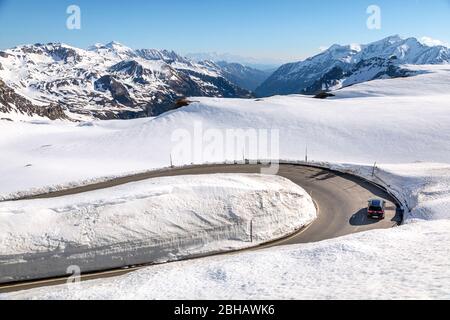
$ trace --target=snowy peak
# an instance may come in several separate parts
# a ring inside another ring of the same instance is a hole
[[[393,36],[365,45],[359,45],[355,44],[342,46],[337,44],[334,45],[319,55],[309,58],[308,61],[316,61],[324,57],[331,59],[345,61],[353,63],[357,63],[362,60],[376,57],[388,59],[394,56],[403,63],[408,64],[439,64],[445,62],[450,62],[449,60],[444,61],[436,60],[435,57],[429,54],[430,52],[437,53],[449,52],[449,49],[443,46],[428,46],[423,44],[415,38],[411,38],[403,39],[398,36]]]
[[[113,41],[106,44],[96,44],[88,48],[88,51],[94,52],[104,57],[112,59],[118,58],[119,59],[123,59],[132,58],[136,56],[134,50],[116,41]]]
[[[394,45],[396,45],[404,41],[405,40],[398,35],[394,35],[385,38],[374,42],[368,45],[372,46],[376,46],[387,47]]]
[[[21,58],[28,58],[30,61],[43,59],[48,58],[54,60],[55,62],[62,61],[67,63],[72,62],[80,61],[82,59],[80,49],[78,49],[62,43],[51,43],[43,44],[37,43],[39,44],[19,46],[12,49],[6,51],[7,54]]]
[[[97,43],[89,47],[88,50],[90,51],[107,50],[118,52],[124,52],[133,51],[132,49],[120,43],[115,41],[112,41],[106,44]]]
[[[151,60],[161,60],[169,63],[178,62],[182,63],[191,64],[191,61],[179,55],[173,51],[164,50],[150,49],[140,49],[136,51],[137,55],[144,59]]]
[[[104,46],[107,48],[118,51],[127,51],[131,50],[131,49],[120,43],[115,41],[112,41],[108,43]]]
[[[154,60],[152,61],[161,60],[170,63],[177,61],[183,63],[189,63],[190,61],[174,52],[175,51],[152,49],[142,49],[134,50],[116,41],[111,42],[106,44],[97,44],[90,46],[88,50],[94,52],[98,53],[102,55],[114,55],[119,58],[123,59],[128,58],[134,58],[139,57],[148,60]]]
[[[85,50],[58,43],[27,45],[0,52],[0,77],[3,92],[8,92],[8,97],[0,102],[0,112],[8,113],[14,110],[30,114],[47,114],[52,112],[35,112],[39,108],[58,108],[56,114],[66,113],[67,117],[78,120],[95,119],[125,119],[158,115],[174,108],[178,99],[188,96],[229,97],[251,97],[250,92],[241,88],[226,78],[227,73],[216,65],[192,62],[172,51],[151,49],[134,50],[117,42],[111,42],[107,44],[96,44]]]
[[[356,58],[358,63],[361,60],[376,57],[388,59],[394,56],[402,63],[409,64],[432,64],[441,63],[436,61],[431,57],[425,60],[419,61],[420,57],[430,50],[438,50],[441,48],[435,48],[435,49],[422,45],[418,40],[414,38],[402,39],[396,36],[394,37],[390,37],[374,43],[364,46],[360,56]]]
[[[376,79],[410,75],[410,73],[402,71],[401,65],[407,64],[418,65],[446,64],[450,63],[450,49],[444,46],[427,46],[415,38],[404,39],[396,35],[365,45],[334,45],[321,53],[304,61],[283,65],[256,90],[257,96],[267,96],[279,94],[292,94],[297,93],[314,94],[320,91],[335,90],[344,86]]]

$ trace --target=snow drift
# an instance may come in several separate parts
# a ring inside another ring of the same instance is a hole
[[[302,188],[281,177],[257,175],[212,175],[159,178],[81,194],[49,199],[0,203],[0,282],[6,282],[67,275],[67,267],[74,265],[79,266],[83,272],[97,271],[147,263],[158,263],[250,247],[283,237],[300,229],[315,220],[316,210],[311,198]]]

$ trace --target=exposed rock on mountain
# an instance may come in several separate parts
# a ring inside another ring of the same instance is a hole
[[[55,104],[51,104],[44,106],[33,105],[30,101],[16,93],[14,90],[7,86],[4,82],[0,80],[0,113],[9,113],[13,112],[18,114],[25,115],[31,117],[35,116],[48,118],[52,120],[61,119],[66,119],[68,118],[61,107]]]
[[[200,96],[238,98],[251,97],[251,93],[226,79],[221,68],[213,63],[206,62],[198,63],[192,62],[170,51],[149,49],[135,50],[114,42],[105,45],[97,44],[84,50],[57,43],[28,45],[14,48],[0,53],[0,78],[10,94],[2,98],[2,112],[15,112],[19,110],[31,115],[47,114],[58,105],[58,112],[52,114],[52,118],[59,114],[62,118],[81,119],[124,119],[158,115],[172,109],[178,99],[188,96]],[[36,112],[39,107],[48,111]],[[26,105],[30,107],[29,111],[25,112]],[[22,101],[19,107],[14,104]],[[27,103],[16,97],[22,97]],[[16,98],[12,98],[14,92]]]
[[[393,36],[367,45],[350,45],[346,46],[334,45],[322,53],[304,61],[283,65],[256,90],[256,95],[261,97],[280,94],[293,94],[297,93],[308,94],[315,94],[321,91],[332,90],[367,81],[384,78],[393,78],[413,75],[400,66],[406,64],[443,64],[450,63],[450,49],[443,46],[428,46],[413,38],[403,39],[397,36]]]

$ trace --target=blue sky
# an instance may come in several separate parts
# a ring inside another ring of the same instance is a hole
[[[450,43],[450,0],[270,0],[130,0],[126,1],[112,0],[0,0],[0,48],[4,49],[21,44],[41,42],[63,42],[80,47],[86,47],[94,43],[115,40],[134,48],[161,48],[172,49],[181,53],[198,52],[221,52],[267,59],[295,60],[317,53],[321,47],[333,44],[366,43],[394,34],[419,37],[426,36]],[[370,4],[377,4],[382,10],[382,30],[369,30],[366,26],[367,15],[366,10]],[[67,30],[66,25],[66,9],[71,3],[81,7],[81,30]]]

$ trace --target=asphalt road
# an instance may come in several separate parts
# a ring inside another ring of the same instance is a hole
[[[294,244],[307,243],[320,241],[369,230],[391,228],[401,223],[401,215],[392,197],[383,190],[359,178],[350,175],[338,173],[322,169],[295,165],[281,165],[278,175],[286,178],[302,187],[311,195],[319,210],[318,217],[312,224],[287,238],[264,245],[258,248],[263,248]],[[27,199],[49,198],[76,194],[158,177],[188,175],[227,173],[260,173],[261,165],[209,165],[211,166],[190,167],[144,173],[117,179],[110,181],[72,189],[25,198]],[[367,201],[373,197],[385,199],[387,203],[386,219],[381,221],[369,219],[367,215]],[[0,285],[0,292],[10,292],[45,286],[65,283],[65,278],[29,282],[7,285]],[[141,267],[130,268],[96,273],[83,276],[83,280],[111,277],[125,274]]]

